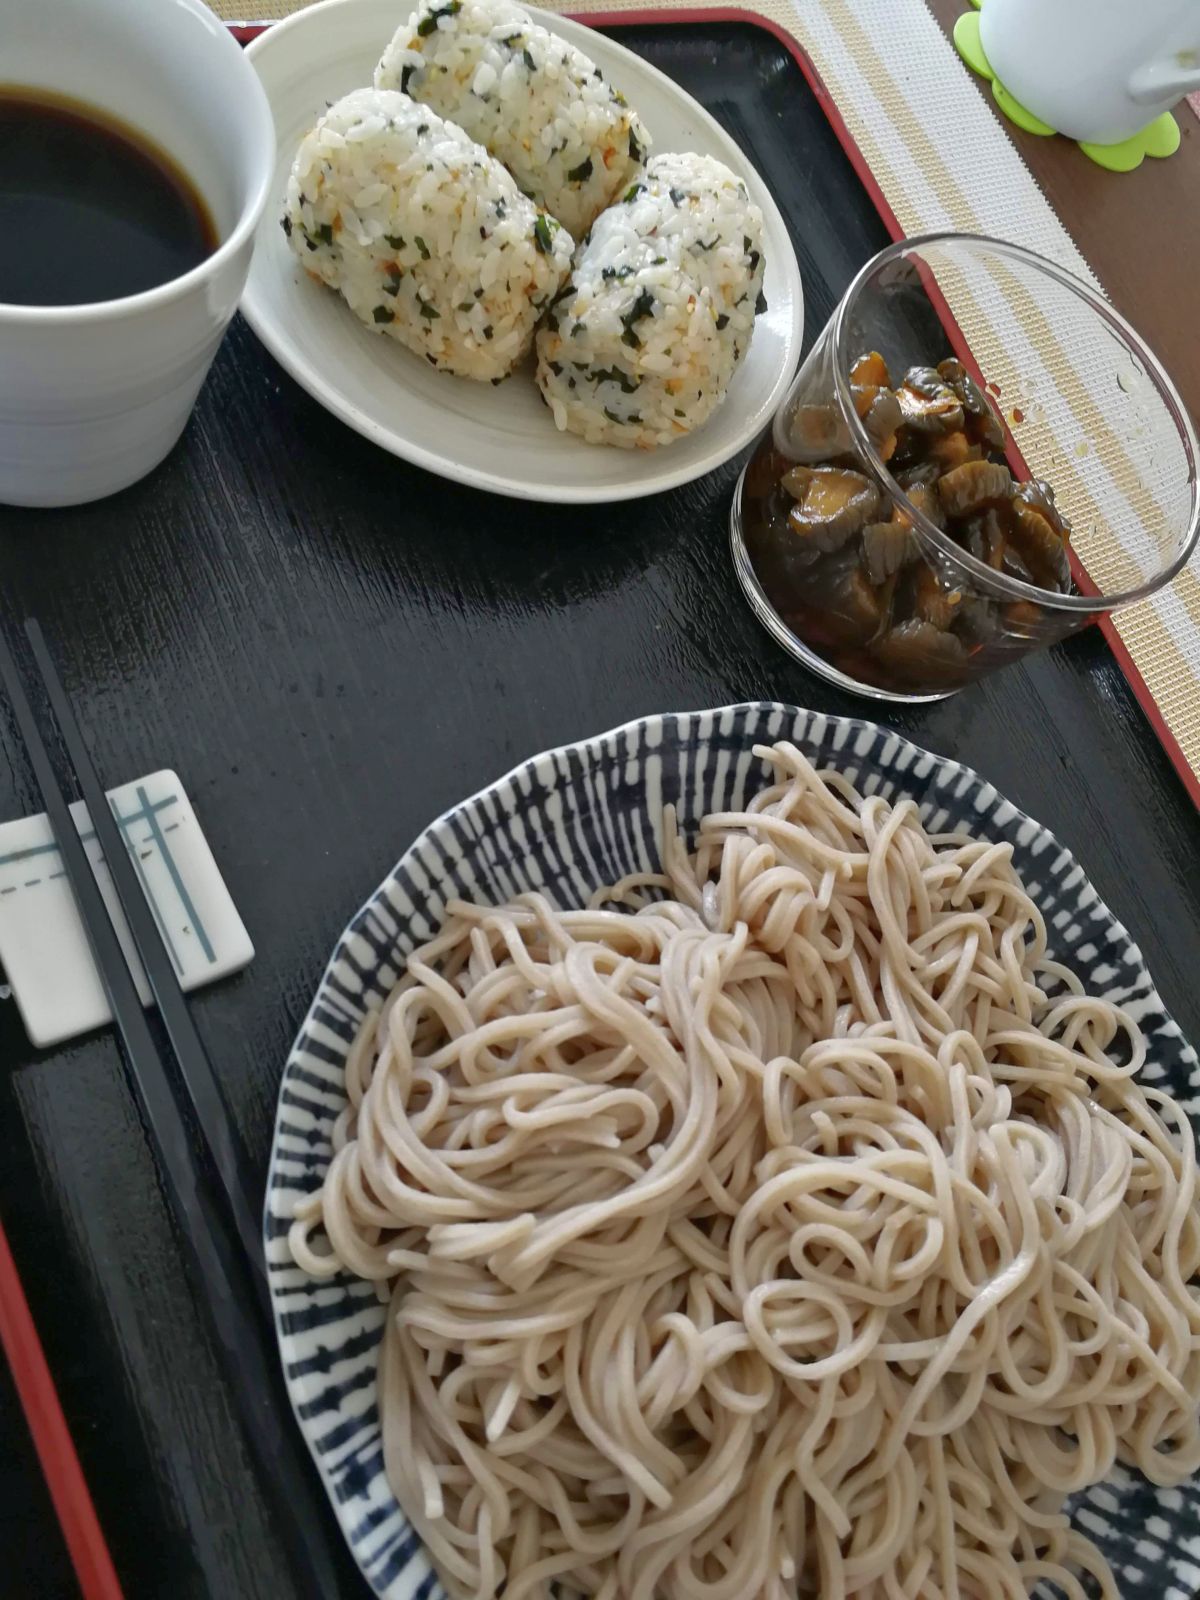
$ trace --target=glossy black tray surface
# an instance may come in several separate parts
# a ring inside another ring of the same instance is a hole
[[[870,717],[870,704],[841,695],[785,656],[754,621],[732,576],[725,527],[738,461],[681,491],[613,508],[562,509],[490,498],[407,467],[340,425],[284,375],[241,322],[230,333],[180,447],[146,482],[104,504],[51,514],[0,510],[0,616],[15,643],[23,614],[40,617],[108,784],[167,765],[180,772],[259,952],[248,971],[195,997],[193,1011],[264,1177],[281,1065],[335,940],[352,914],[427,820],[530,754],[645,714],[765,698]],[[255,1479],[110,1033],[40,1055],[28,1045],[13,1006],[0,1006],[0,1209],[129,1600],[286,1600],[290,1592],[269,1503]],[[968,763],[1063,838],[1143,949],[1164,1001],[1190,1036],[1200,1038],[1200,821],[1101,637],[1092,633],[933,707],[881,711],[907,737]],[[888,236],[795,61],[771,33],[741,22],[622,27],[614,34],[694,93],[743,145],[781,203],[801,257],[810,341],[855,271]],[[57,1600],[75,1590],[7,1374],[0,1374],[0,1594],[7,1600]],[[40,809],[9,715],[0,706],[0,817]],[[349,1559],[339,1552],[345,1597],[367,1594]]]

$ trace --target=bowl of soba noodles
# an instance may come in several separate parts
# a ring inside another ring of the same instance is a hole
[[[352,1551],[377,1594],[502,1600],[792,1600],[796,1598],[1193,1593],[1181,1530],[1196,1525],[1200,1458],[1200,1220],[1193,1125],[1198,1060],[1162,1007],[1136,947],[1059,841],[970,771],[874,725],[772,703],[649,718],[532,759],[429,825],[356,914],[338,944],[283,1072],[264,1228],[281,1354],[292,1403]]]

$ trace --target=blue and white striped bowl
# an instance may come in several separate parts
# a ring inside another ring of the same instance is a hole
[[[383,1476],[375,1377],[376,1353],[385,1314],[370,1286],[345,1276],[316,1284],[290,1264],[285,1238],[295,1202],[318,1185],[329,1158],[334,1120],[345,1103],[342,1074],[346,1051],[365,1010],[387,996],[411,948],[433,935],[452,896],[497,903],[535,887],[564,907],[584,903],[593,891],[629,872],[658,867],[662,806],[673,801],[687,831],[708,811],[737,808],[764,783],[765,769],[751,746],[789,738],[818,763],[847,773],[863,791],[916,798],[928,829],[956,829],[1012,842],[1016,866],[1046,917],[1054,956],[1072,966],[1088,988],[1126,1006],[1151,1038],[1146,1078],[1166,1084],[1195,1114],[1200,1110],[1200,1065],[1155,992],[1138,948],[1098,896],[1069,852],[968,768],[929,753],[876,725],[772,704],[746,704],[711,712],[649,717],[593,739],[537,756],[439,818],[420,836],[353,919],[336,949],[284,1071],[268,1183],[265,1236],[282,1361],[293,1406],[353,1552],[374,1591],[388,1600],[423,1600],[442,1593],[419,1543]],[[1200,1487],[1160,1490],[1126,1476],[1081,1496],[1075,1517],[1113,1562],[1123,1600],[1193,1600],[1200,1591]]]

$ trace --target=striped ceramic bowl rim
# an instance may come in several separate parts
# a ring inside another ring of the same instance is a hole
[[[764,783],[765,771],[752,746],[789,738],[819,764],[845,772],[864,792],[912,796],[931,832],[958,829],[1012,843],[1015,865],[1045,916],[1053,956],[1073,967],[1088,989],[1126,1006],[1149,1036],[1146,1080],[1169,1087],[1195,1118],[1200,1114],[1200,1065],[1154,989],[1140,952],[1066,848],[971,770],[869,722],[758,702],[704,712],[650,716],[591,739],[537,755],[430,824],[360,909],[339,941],[283,1072],[263,1225],[281,1358],[292,1405],[354,1556],[375,1592],[389,1600],[424,1600],[442,1593],[418,1539],[393,1497],[383,1473],[374,1361],[386,1311],[369,1285],[345,1276],[314,1283],[291,1264],[285,1241],[295,1202],[318,1185],[330,1155],[333,1122],[346,1101],[341,1075],[346,1051],[366,1008],[382,1003],[411,949],[437,931],[448,899],[457,896],[497,902],[536,887],[562,906],[577,904],[624,873],[658,866],[662,806],[672,801],[687,832],[710,810],[737,808]],[[1073,1515],[1112,1561],[1123,1600],[1192,1600],[1200,1591],[1200,1486],[1160,1489],[1124,1473],[1078,1498]]]

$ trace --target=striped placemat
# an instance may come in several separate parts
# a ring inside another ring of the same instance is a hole
[[[922,0],[757,0],[739,8],[703,0],[661,5],[656,15],[758,18],[801,46],[816,68],[874,183],[894,231],[908,235],[949,228],[1013,239],[1096,285],[1093,273]],[[1014,285],[992,281],[963,283],[948,296],[981,367],[1010,394],[1015,367],[1040,372],[1039,401],[1017,439],[1035,461],[1052,460],[1054,482],[1067,506],[1085,512],[1089,572],[1103,588],[1131,587],[1141,560],[1110,531],[1114,522],[1154,528],[1179,505],[1178,460],[1163,414],[1142,410],[1131,438],[1127,406],[1111,406],[1112,363],[1103,359],[1090,372],[1067,360],[1058,338],[1070,330],[1039,317]],[[1200,804],[1200,571],[1194,562],[1167,590],[1120,613],[1107,631],[1127,674],[1189,789]],[[301,8],[310,0],[209,0],[227,22],[273,21]],[[540,0],[545,7],[597,18],[649,16],[648,0]]]

